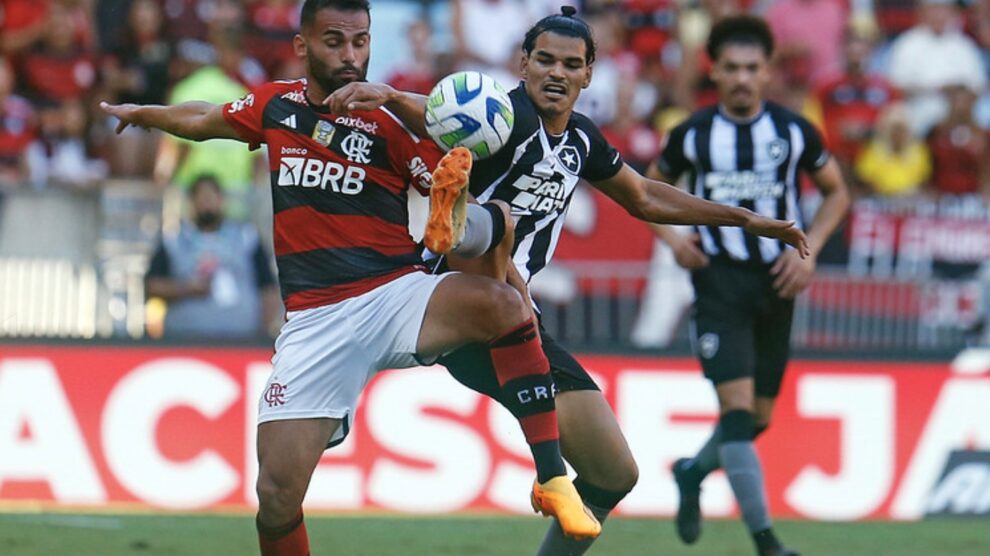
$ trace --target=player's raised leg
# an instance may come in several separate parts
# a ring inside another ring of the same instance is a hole
[[[597,389],[587,390],[569,390],[558,393],[555,399],[557,410],[562,453],[578,474],[573,484],[585,504],[597,519],[603,520],[636,483],[638,476],[638,469],[609,405]],[[514,244],[514,222],[507,204],[500,201],[490,201],[485,205],[498,207],[502,214],[502,224],[505,228],[504,236],[482,256],[468,258],[459,256],[456,249],[447,257],[450,269],[505,281],[512,270],[510,257]],[[537,554],[543,556],[583,554],[591,545],[595,539],[577,539],[565,534],[559,520],[555,517]],[[580,365],[557,345],[553,353],[567,359],[556,362],[557,366]],[[509,281],[524,299],[529,299],[525,284],[517,274]],[[473,368],[489,368],[489,358],[485,357],[465,366],[448,360],[457,369],[466,366]],[[555,364],[553,355],[549,354],[545,343],[543,347],[552,368]],[[469,382],[476,389],[483,383]],[[482,387],[479,391],[492,392],[489,388]],[[538,492],[547,490],[537,485]],[[550,497],[539,492],[542,499]],[[463,362],[463,355],[455,361]],[[553,374],[562,369],[552,369]]]
[[[448,152],[439,162],[432,174],[432,183],[430,191],[430,210],[423,239],[424,243],[428,249],[437,254],[446,254],[458,244],[463,236],[466,222],[467,198],[467,187],[473,160],[471,153],[466,148],[458,147]]]
[[[510,400],[508,409],[519,421],[534,458],[537,470],[537,479],[533,499],[537,510],[558,518],[565,533],[573,537],[594,538],[600,533],[600,525],[584,504],[566,475],[560,449],[558,425],[548,361],[542,349],[529,308],[517,291],[507,284],[483,277],[457,273],[443,280],[435,289],[429,303],[417,344],[417,353],[421,359],[429,360],[469,343],[484,342],[488,344],[503,400]]]
[[[302,502],[310,481],[311,476],[328,442],[340,423],[338,419],[300,419],[264,422],[258,426],[257,448],[259,461],[259,473],[256,487],[259,500],[259,510],[256,520],[261,556],[308,556],[310,552],[308,539],[302,512]]]

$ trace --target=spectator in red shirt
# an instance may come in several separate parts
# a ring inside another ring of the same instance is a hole
[[[26,100],[13,94],[15,81],[13,72],[6,58],[0,58],[0,189],[18,186],[28,180],[29,170],[25,154],[27,149],[36,140],[36,129],[35,116],[31,106]]]
[[[268,74],[272,75],[277,73],[288,63],[292,62],[296,57],[292,47],[292,39],[299,27],[299,18],[300,12],[298,0],[260,0],[248,4],[247,22],[249,31],[246,36],[248,53],[260,62]]]
[[[46,16],[49,2],[45,0],[3,0],[0,4],[0,48],[5,56],[15,55],[28,49],[43,38],[46,28]]]
[[[388,84],[398,90],[403,90],[423,94],[429,94],[438,80],[438,74],[436,66],[436,54],[433,49],[432,42],[432,30],[428,22],[422,19],[417,19],[409,25],[406,36],[412,57],[412,61],[395,70],[387,79]]]
[[[927,140],[933,161],[933,174],[930,184],[933,191],[937,194],[959,195],[966,194],[982,194],[990,196],[990,148],[990,139],[985,131],[973,119],[973,107],[978,94],[965,84],[954,84],[944,88],[944,93],[949,105],[949,111],[946,117],[932,129]]]
[[[869,59],[872,51],[872,41],[867,37],[848,29],[844,39],[844,72],[826,81],[818,88],[817,97],[822,110],[826,138],[829,148],[847,170],[852,164],[868,139],[880,112],[900,95],[883,77],[868,72]]]
[[[215,63],[217,59],[212,35],[216,29],[246,26],[246,10],[241,0],[169,0],[163,3],[167,34],[174,43],[177,56],[173,61],[172,70],[173,83],[181,80],[203,65]]]
[[[31,96],[41,99],[54,100],[71,100],[83,98],[96,84],[98,74],[94,56],[81,45],[77,34],[70,31],[76,27],[76,13],[57,1],[49,6],[45,35],[41,43],[23,57],[20,68],[20,73]]]
[[[646,167],[656,158],[660,151],[660,137],[656,130],[641,121],[635,112],[634,97],[637,83],[634,76],[626,76],[618,85],[616,92],[616,113],[611,122],[601,128],[603,135],[621,154],[623,158],[627,163],[638,171],[645,171]]]
[[[645,60],[658,58],[660,53],[676,34],[677,10],[677,2],[669,0],[622,0],[621,5],[622,9],[626,16],[626,24],[628,36],[628,44],[631,50]]]

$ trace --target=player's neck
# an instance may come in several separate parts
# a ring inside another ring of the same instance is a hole
[[[326,91],[313,79],[307,76],[305,91],[306,98],[311,105],[318,106],[323,106],[323,102],[333,91]]]
[[[547,133],[558,136],[563,134],[566,130],[570,117],[570,112],[554,115],[541,115],[544,127]]]
[[[761,115],[764,109],[765,102],[762,100],[753,105],[744,109],[740,108],[734,109],[729,108],[725,103],[719,103],[719,110],[722,115],[728,119],[735,122],[744,124],[754,121],[757,117]]]

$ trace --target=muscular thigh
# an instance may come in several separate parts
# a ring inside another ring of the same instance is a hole
[[[474,342],[487,342],[521,324],[530,316],[520,294],[506,284],[490,278],[454,272],[446,274],[445,278],[433,291],[423,319],[417,342],[417,354],[424,360],[434,360],[439,356]]]
[[[610,490],[623,490],[632,486],[636,472],[634,459],[610,406],[599,390],[573,390],[559,393],[556,400],[561,447],[564,456],[583,479],[596,486]]]
[[[340,419],[297,419],[261,423],[258,427],[257,452],[262,474],[277,483],[296,482],[303,481],[307,484],[311,474],[331,438],[341,424]]]

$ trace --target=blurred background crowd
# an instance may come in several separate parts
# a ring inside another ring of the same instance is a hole
[[[665,133],[696,109],[716,101],[704,44],[713,21],[739,11],[763,15],[778,41],[769,98],[803,114],[819,128],[843,168],[857,200],[851,217],[820,261],[827,271],[805,298],[805,329],[798,321],[795,338],[811,348],[870,340],[868,347],[952,349],[979,339],[990,299],[985,261],[990,259],[990,93],[990,0],[536,0],[373,0],[370,79],[426,94],[439,77],[459,69],[482,69],[510,87],[516,82],[522,35],[532,23],[569,2],[592,24],[599,47],[592,84],[579,99],[579,110],[590,116],[631,165],[643,170],[659,153]],[[0,336],[161,336],[167,307],[187,301],[210,302],[210,313],[227,322],[258,318],[255,329],[238,328],[234,336],[269,335],[279,324],[268,300],[257,304],[256,316],[223,312],[245,295],[270,296],[272,281],[258,268],[256,251],[245,230],[259,228],[262,247],[269,241],[270,213],[265,157],[232,140],[195,144],[134,128],[118,136],[98,102],[174,103],[195,99],[222,103],[239,97],[266,80],[299,77],[304,71],[290,49],[302,2],[289,0],[0,0]],[[621,216],[595,193],[585,189],[576,196],[560,251],[560,272],[533,286],[546,300],[548,322],[558,325],[558,335],[583,343],[647,347],[667,345],[683,324],[684,281],[644,226]],[[222,226],[237,226],[238,249],[219,241],[197,259],[161,265],[170,243],[188,228],[192,242],[210,241],[217,226],[201,226],[191,185],[205,180],[216,182],[223,203]],[[218,294],[216,271],[234,251],[251,260],[225,279],[226,294]],[[147,302],[145,285],[178,268],[177,283],[149,289],[162,301]],[[649,319],[674,307],[669,325]],[[811,187],[802,202],[815,206]]]

